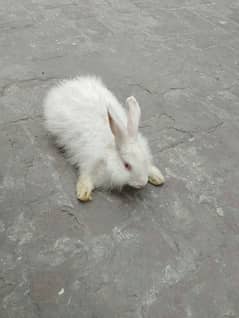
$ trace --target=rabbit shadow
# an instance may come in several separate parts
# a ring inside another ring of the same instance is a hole
[[[116,199],[119,200],[123,201],[125,203],[133,203],[141,201],[144,199],[145,189],[138,189],[125,185],[120,191],[115,189],[113,189],[110,191],[110,195]]]

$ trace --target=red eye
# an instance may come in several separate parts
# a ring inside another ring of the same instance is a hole
[[[132,168],[130,164],[126,162],[125,161],[124,165],[126,169],[130,171]]]

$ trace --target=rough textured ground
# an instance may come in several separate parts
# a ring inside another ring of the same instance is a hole
[[[239,84],[239,0],[88,0],[33,0],[9,1],[0,0],[0,204],[0,318],[239,318]],[[165,174],[167,181],[164,187],[156,188],[149,185],[142,191],[117,194],[95,193],[92,203],[84,205],[76,201],[75,192],[76,172],[65,160],[43,128],[41,103],[46,90],[59,79],[85,73],[98,73],[122,101],[131,93],[137,97],[143,110],[142,130],[148,137],[157,163]]]

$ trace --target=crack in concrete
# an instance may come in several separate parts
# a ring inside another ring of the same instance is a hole
[[[63,212],[63,213],[68,215],[73,218],[74,221],[79,225],[81,229],[84,228],[85,230],[86,226],[86,225],[81,222],[74,212],[72,212],[72,208],[67,206],[64,206],[60,208],[60,211]]]
[[[29,120],[33,120],[38,118],[42,118],[42,115],[37,115],[33,117],[31,116],[27,116],[14,120],[6,122],[5,121],[2,125],[4,126],[14,124],[21,122],[24,122]]]
[[[178,132],[180,132],[184,134],[188,134],[191,138],[195,136],[194,135],[193,131],[187,130],[181,128],[173,127],[169,127],[169,128],[174,130]]]
[[[209,134],[213,133],[214,132],[219,128],[224,125],[224,121],[222,121],[213,126],[208,128],[206,132]]]
[[[140,128],[144,128],[152,126],[150,124],[155,118],[156,119],[160,120],[163,117],[167,117],[168,119],[173,121],[174,124],[175,122],[175,118],[174,120],[173,116],[170,115],[165,112],[162,113],[153,115],[151,118],[147,119],[142,122],[142,125],[140,125]],[[150,123],[148,124],[146,123]]]
[[[179,145],[183,144],[189,141],[190,138],[185,139],[184,137],[184,139],[177,142],[175,142],[171,144],[168,146],[163,147],[157,152],[160,153],[161,153],[167,150],[172,149],[178,146]]]
[[[152,88],[144,87],[146,86],[140,83],[132,83],[130,84],[128,85],[130,86],[134,86],[138,87],[143,90],[149,94],[150,94],[154,95],[153,94],[157,95],[161,96],[159,95],[164,95],[169,92],[173,90],[185,90],[190,88],[188,87],[170,87],[163,91],[162,92],[158,92],[151,89]]]
[[[54,77],[45,77],[47,78],[39,77],[33,77],[35,78],[23,79],[17,79],[9,81],[7,84],[3,85],[0,89],[0,97],[3,97],[7,95],[6,92],[10,87],[14,85],[18,86],[20,83],[20,85],[31,82],[45,82],[53,80],[58,80],[58,78]]]
[[[185,139],[173,143],[160,149],[159,152],[163,152],[169,149],[171,149],[176,147],[179,145],[186,143],[190,141],[190,139],[194,138],[200,134],[201,135],[205,133],[209,134],[213,133],[224,124],[224,121],[222,121],[213,126],[208,128],[207,130],[195,131],[188,131],[178,128],[174,127],[170,127],[166,129],[173,129],[177,131],[182,132],[186,134],[188,134],[188,138],[183,138]]]
[[[40,115],[33,116],[35,117],[31,116],[27,116],[13,120],[1,123],[0,124],[0,130],[3,130],[7,128],[5,127],[16,124],[21,124],[27,122],[31,120],[34,121],[34,120],[39,118],[39,119],[43,118],[42,115],[38,114]]]
[[[139,83],[131,83],[133,84],[129,84],[129,86],[134,86],[138,87],[143,90],[149,94],[154,94],[154,92],[150,89]]]
[[[178,141],[176,141],[169,145],[161,148],[158,152],[160,153],[165,151],[169,149],[172,149],[178,146],[187,142],[191,139],[196,137],[200,134],[201,135],[205,133],[209,134],[213,133],[219,128],[223,126],[224,122],[225,121],[221,121],[210,127],[205,130],[188,130],[180,128],[173,126],[169,126],[165,128],[162,130],[160,131],[166,131],[172,129],[185,135],[186,136],[182,139]],[[175,123],[175,121],[176,121],[172,115],[168,115],[167,113],[163,113],[158,116],[153,116],[149,121],[156,117],[159,119],[163,116],[165,116],[169,118]],[[145,125],[140,127],[142,127],[143,128],[151,126],[149,125]],[[155,141],[156,139],[152,140]]]
[[[181,133],[185,135],[187,135],[187,138],[186,136],[182,139],[178,141],[176,141],[169,145],[161,148],[158,152],[163,152],[169,149],[175,148],[176,147],[187,142],[191,139],[196,137],[199,133],[201,135],[205,133],[209,134],[213,133],[224,124],[224,121],[221,121],[210,127],[205,130],[188,130],[171,125],[162,129],[161,131],[166,131],[171,129]],[[146,121],[146,125],[143,124],[140,128],[145,128],[150,127],[150,122],[155,119],[155,118],[159,120],[164,116],[173,121],[174,125],[176,121],[175,118],[171,115],[170,115],[165,112],[163,112],[163,113],[155,115],[149,119],[143,122],[145,123]],[[150,140],[154,141],[158,139],[157,137],[156,139]]]
[[[66,55],[61,54],[63,55],[58,54],[60,55],[56,55],[47,57],[34,57],[30,60],[35,61],[47,61],[55,59],[58,59],[63,57]]]
[[[25,200],[22,202],[26,205],[29,205],[41,202],[43,199],[44,201],[57,193],[57,191],[53,189],[54,190],[50,190],[47,195],[44,195],[42,194],[37,197],[33,199]],[[24,178],[28,177],[27,176],[27,170],[24,174]]]
[[[48,10],[52,10],[62,8],[74,7],[78,7],[78,2],[71,2],[69,3],[62,4],[64,3],[62,3],[58,5],[52,5],[48,4],[44,5],[44,8]]]
[[[12,26],[0,25],[0,26],[1,31],[8,32],[6,31],[11,31],[15,30],[20,31],[22,30],[31,28],[35,26],[33,23],[27,23],[29,24],[21,25],[17,26],[17,25]]]

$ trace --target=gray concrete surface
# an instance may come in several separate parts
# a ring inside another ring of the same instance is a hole
[[[0,207],[0,318],[239,318],[239,88],[239,0],[101,0],[33,0],[9,1],[0,0]],[[121,194],[95,193],[93,203],[82,205],[75,198],[76,172],[67,162],[43,128],[41,103],[46,90],[59,79],[83,73],[95,73],[102,76],[107,84],[121,100],[133,93],[137,97],[143,110],[142,131],[148,136],[156,161],[168,179],[164,187],[156,188],[149,185],[142,191],[125,191]]]

